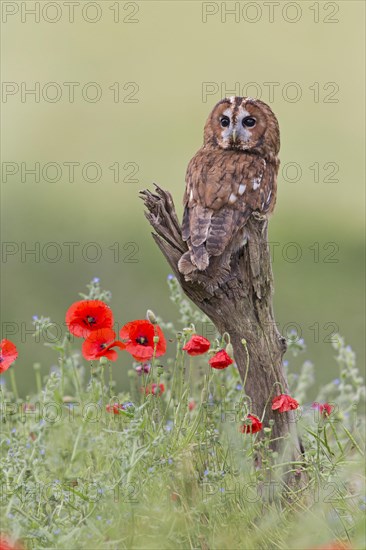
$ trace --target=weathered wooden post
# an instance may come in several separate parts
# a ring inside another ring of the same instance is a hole
[[[261,418],[265,409],[264,424],[268,425],[270,419],[274,420],[272,450],[281,450],[281,443],[286,440],[287,451],[295,461],[301,457],[301,445],[297,436],[295,411],[280,413],[271,410],[272,397],[288,391],[287,381],[284,374],[282,361],[286,348],[286,342],[277,329],[272,309],[273,282],[270,253],[267,238],[267,219],[254,213],[246,224],[248,239],[246,245],[232,257],[230,275],[225,283],[214,290],[210,292],[210,268],[207,269],[207,285],[198,283],[187,282],[179,271],[177,265],[183,253],[187,251],[187,246],[181,235],[181,226],[177,218],[173,201],[169,193],[156,186],[156,193],[145,190],[141,194],[147,209],[146,216],[154,230],[153,238],[166,258],[186,295],[210,318],[221,334],[225,332],[229,333],[234,351],[234,355],[242,380],[245,378],[245,392],[252,401],[252,412]],[[246,341],[250,360],[248,373],[245,372],[247,362],[246,351],[242,343],[243,337]]]

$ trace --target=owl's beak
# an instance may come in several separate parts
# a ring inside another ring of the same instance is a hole
[[[236,143],[237,137],[237,133],[236,129],[233,129],[232,135],[232,139],[234,143]]]

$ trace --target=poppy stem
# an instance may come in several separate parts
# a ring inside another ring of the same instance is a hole
[[[75,386],[79,397],[81,400],[81,390],[79,382],[78,374],[77,369],[75,364],[73,355],[71,354],[70,353],[70,357],[73,369],[74,378],[75,382]]]
[[[189,389],[190,389],[191,383],[192,373],[193,361],[192,356],[190,356],[189,363],[188,381],[187,384]]]
[[[186,373],[186,361],[185,358],[183,362],[182,375],[182,391],[185,385]]]
[[[41,396],[42,390],[42,382],[40,372],[41,365],[39,363],[35,363],[33,366],[33,368],[35,372],[36,382],[37,391]]]
[[[64,393],[64,360],[63,356],[60,356],[59,359],[61,374],[61,394],[63,397]]]
[[[178,377],[179,363],[180,359],[183,355],[182,350],[182,334],[178,332],[177,337],[177,345],[175,361],[173,373],[171,396],[169,400],[173,400],[173,404],[176,405],[177,403],[177,393]],[[170,401],[169,401],[166,411],[167,409],[167,412],[170,405]]]
[[[10,369],[10,375],[12,390],[16,400],[20,399],[19,398],[18,390],[17,387],[15,374],[13,369]]]
[[[105,399],[104,384],[104,366],[102,363],[101,368],[101,376],[100,378],[101,390],[102,404],[104,410]],[[110,363],[109,364],[110,366]]]
[[[110,361],[108,365],[109,371],[109,392],[111,398],[113,395],[113,379],[112,366]],[[104,381],[104,377],[103,375],[103,379]]]
[[[243,339],[242,342],[244,349],[245,349],[247,362],[246,363],[246,370],[243,382],[243,387],[245,392],[245,386],[249,370],[250,359],[248,350],[247,343],[245,339]]]
[[[75,441],[70,461],[71,465],[72,464],[75,458],[77,449],[79,442],[83,429],[84,425],[82,424],[79,428]]]

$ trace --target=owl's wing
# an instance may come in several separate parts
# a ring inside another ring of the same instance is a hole
[[[198,203],[190,207],[188,204],[184,211],[182,227],[182,237],[186,242],[190,237],[191,244],[194,246],[198,246],[205,242],[207,239],[213,213],[213,209],[206,208]]]
[[[192,265],[201,270],[208,268],[210,256],[218,256],[222,254],[237,234],[245,225],[254,209],[263,212],[268,211],[271,200],[272,189],[275,184],[275,171],[266,165],[265,161],[259,157],[240,154],[231,155],[224,152],[224,157],[220,159],[210,157],[201,150],[192,160],[187,170],[187,183],[184,201],[185,206],[182,225],[182,237],[188,244],[189,252],[181,263],[185,270],[191,269]]]
[[[206,249],[209,256],[217,256],[223,253],[223,252],[239,229],[243,227],[251,214],[252,210],[248,207],[245,211],[235,210],[231,207],[224,207],[213,214],[206,242]]]

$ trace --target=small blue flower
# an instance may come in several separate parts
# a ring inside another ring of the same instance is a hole
[[[173,462],[172,458],[169,458],[168,461],[169,464],[172,464]]]
[[[9,446],[11,443],[10,439],[7,439],[6,442]]]
[[[240,391],[241,389],[242,391],[242,385],[241,384],[237,384],[236,386],[236,390]]]
[[[34,321],[38,321],[38,316],[37,315],[33,315],[32,318]]]
[[[52,532],[56,535],[58,535],[60,533],[60,529],[58,528],[56,529]]]
[[[337,378],[333,380],[333,384],[338,385],[340,384],[340,382],[339,378]]]
[[[15,516],[11,513],[9,513],[7,517],[10,519],[13,519]]]
[[[3,385],[1,386],[5,385],[5,379],[2,377],[0,377],[0,385]]]
[[[111,521],[113,520],[110,519],[106,520],[106,522],[107,524],[111,524],[113,522]]]
[[[224,493],[225,492],[225,488],[223,487],[221,487],[220,490],[220,492]]]
[[[103,518],[99,515],[97,515],[96,518],[97,520],[101,520]]]
[[[283,362],[283,366],[286,367],[287,367],[289,363],[288,360],[284,360]]]
[[[149,472],[153,472],[154,471],[154,467],[149,467],[148,470]]]
[[[45,454],[45,450],[43,449],[41,449],[40,452],[41,455],[44,455]]]
[[[169,274],[167,277],[168,280],[171,280],[175,278],[173,274]]]
[[[11,433],[16,433],[16,428],[13,428],[11,431]]]
[[[204,475],[205,477],[209,474],[209,470],[207,468],[204,472]]]
[[[26,448],[30,448],[31,446],[29,442],[26,443]]]
[[[100,282],[100,278],[96,277],[94,277],[92,281],[92,283],[97,284]]]

